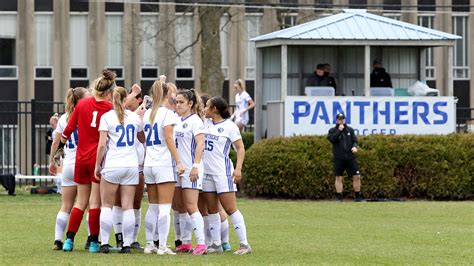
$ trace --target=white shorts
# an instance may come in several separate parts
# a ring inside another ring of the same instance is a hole
[[[198,178],[196,181],[192,182],[190,180],[189,176],[190,170],[186,170],[182,177],[177,177],[177,180],[176,187],[180,187],[184,189],[195,189],[202,190],[202,186],[204,177],[204,174],[201,172],[198,173]]]
[[[176,182],[176,172],[174,167],[170,166],[157,166],[153,167],[144,167],[143,174],[144,172],[145,180],[145,184],[157,184],[171,182]]]
[[[203,192],[215,192],[218,194],[228,192],[235,192],[237,191],[237,187],[233,180],[233,179],[232,175],[226,176],[228,175],[212,175],[206,174],[203,180],[203,184],[202,187]]]
[[[66,187],[77,186],[77,184],[73,181],[74,179],[74,164],[68,164],[63,166],[62,172],[61,185],[62,187]]]
[[[239,116],[241,115],[237,115],[235,121],[235,123],[239,123],[238,122],[244,125],[247,125],[249,121],[250,120],[244,117]]]
[[[113,168],[104,168],[101,172],[103,178],[107,181],[114,184],[127,185],[138,185],[139,181],[138,169],[135,167],[125,167],[121,168],[115,167]]]

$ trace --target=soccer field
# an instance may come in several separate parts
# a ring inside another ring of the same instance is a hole
[[[255,251],[252,255],[238,256],[231,253],[196,256],[185,254],[170,256],[145,255],[140,253],[126,254],[88,254],[83,248],[87,231],[83,222],[76,238],[76,250],[71,253],[52,250],[54,234],[54,222],[60,203],[60,195],[31,195],[19,193],[16,197],[7,196],[4,191],[0,191],[0,265],[25,264],[106,264],[110,265],[123,264],[135,265],[163,263],[168,264],[244,264],[248,265],[261,264],[455,264],[469,264],[474,262],[474,205],[473,201],[457,202],[430,202],[424,201],[364,203],[319,201],[295,201],[239,199],[239,208],[246,219],[249,241]],[[233,249],[239,245],[232,231],[230,236]],[[144,245],[144,229],[142,225],[139,241]],[[174,233],[171,229],[169,244],[173,243]],[[147,204],[144,200],[143,216],[146,212]]]

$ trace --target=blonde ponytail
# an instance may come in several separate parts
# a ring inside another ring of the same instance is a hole
[[[161,104],[163,97],[163,85],[161,81],[159,80],[158,80],[154,82],[151,88],[151,94],[153,101],[153,106],[151,110],[150,120],[150,124],[153,124],[157,111]]]
[[[127,96],[127,92],[125,88],[121,87],[116,87],[113,92],[112,97],[113,103],[113,107],[117,115],[120,125],[124,125],[125,110],[123,105],[125,100]]]
[[[68,121],[70,116],[71,116],[73,111],[79,100],[83,98],[87,91],[87,89],[83,87],[76,87],[75,89],[71,88],[67,90],[65,102],[65,107],[67,115],[66,121]]]

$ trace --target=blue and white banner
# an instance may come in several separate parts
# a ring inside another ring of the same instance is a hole
[[[346,124],[354,128],[357,135],[385,134],[447,134],[456,132],[455,102],[453,97],[322,97],[288,96],[285,101],[285,136],[300,135],[326,135],[329,129],[335,125],[335,118],[337,113],[344,113],[346,117]]]

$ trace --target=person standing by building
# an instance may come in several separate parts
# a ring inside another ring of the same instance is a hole
[[[373,70],[370,77],[370,87],[388,87],[392,88],[392,84],[390,75],[386,72],[385,68],[383,68],[381,63],[377,60],[374,60],[373,65]]]
[[[238,79],[233,83],[233,88],[236,93],[235,98],[236,109],[230,120],[234,120],[241,133],[249,121],[249,110],[254,109],[255,104],[250,95],[246,92],[245,87],[244,80]]]
[[[314,74],[309,77],[306,82],[305,86],[307,87],[311,87],[315,86],[317,87],[321,86],[328,87],[333,87],[336,93],[336,89],[337,87],[334,78],[330,78],[329,76],[329,72],[326,73],[327,65],[325,68],[325,64],[318,64],[315,69]]]
[[[345,115],[341,113],[336,115],[336,126],[330,129],[327,138],[332,143],[333,153],[333,162],[335,178],[336,197],[338,201],[342,201],[343,195],[342,196],[343,188],[343,175],[344,171],[347,171],[348,175],[353,177],[353,186],[355,194],[355,198],[354,201],[358,202],[362,201],[360,190],[361,190],[361,179],[356,156],[358,144],[357,138],[352,127],[346,126],[345,119]]]

